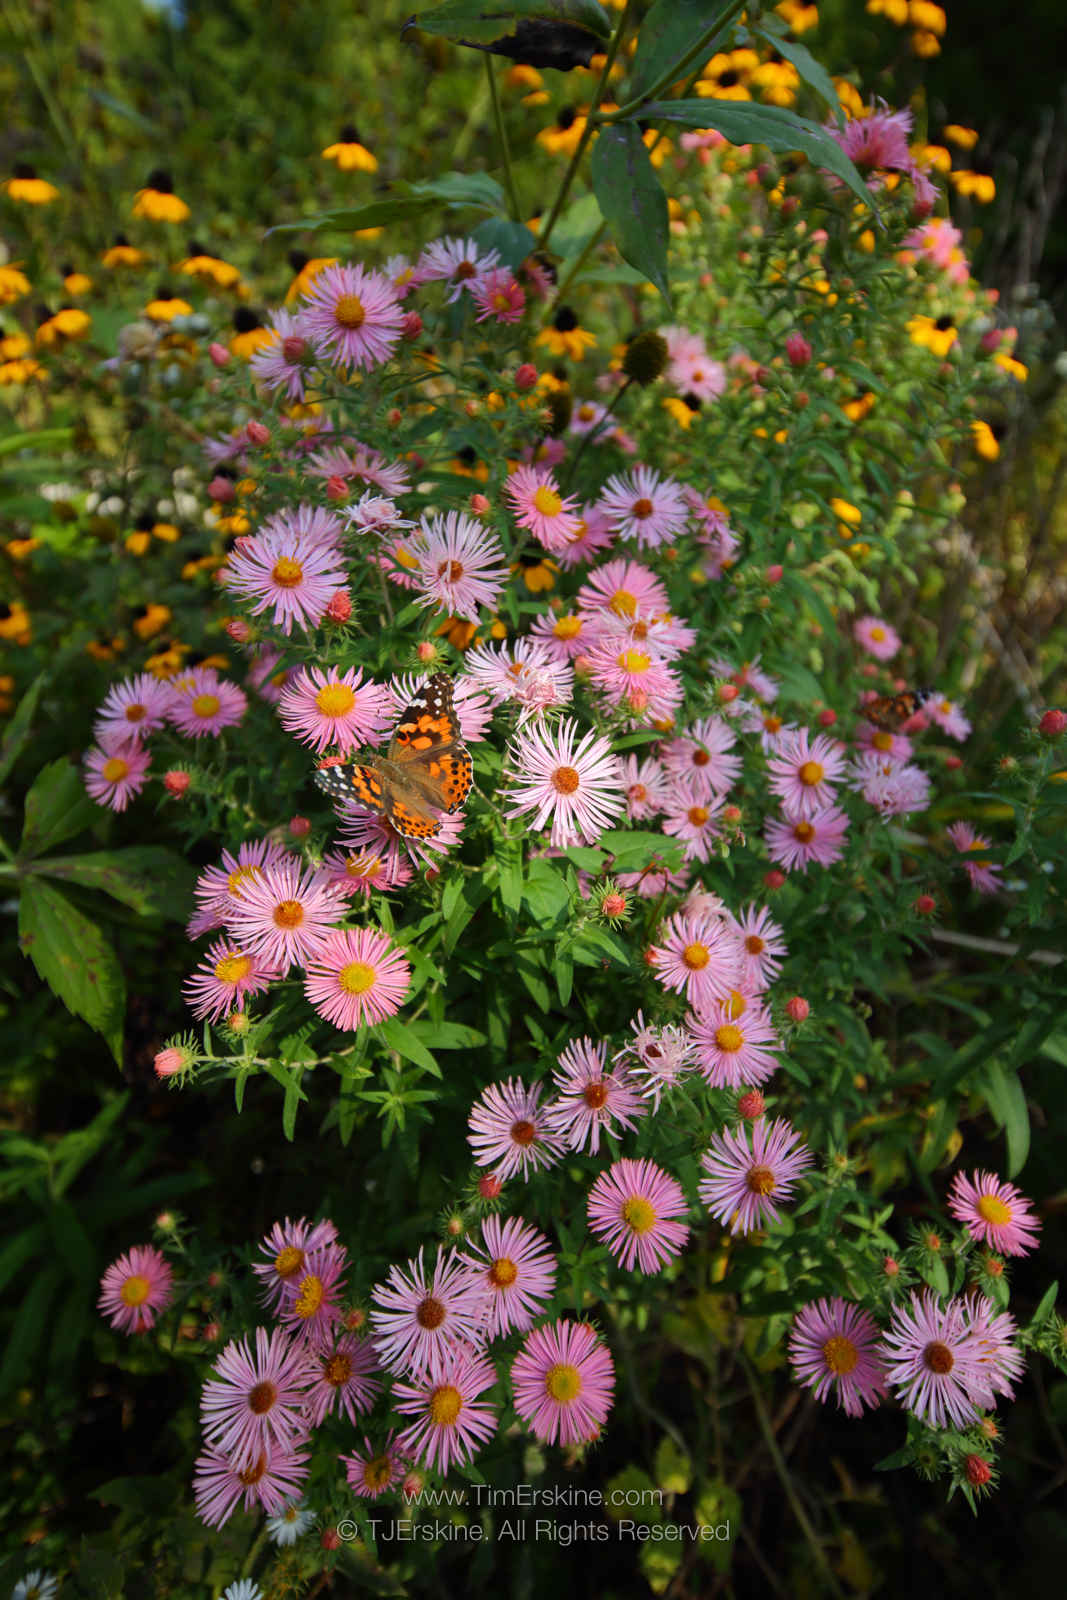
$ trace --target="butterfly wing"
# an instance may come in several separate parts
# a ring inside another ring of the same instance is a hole
[[[473,774],[472,760],[464,744],[453,704],[452,680],[445,674],[436,674],[428,680],[401,717],[390,745],[389,758],[403,772],[405,780],[436,808],[452,814],[460,808],[470,792]]]
[[[337,763],[317,769],[313,775],[316,786],[332,798],[356,802],[375,812],[382,813],[386,810],[386,793],[384,784],[375,767],[361,763]]]

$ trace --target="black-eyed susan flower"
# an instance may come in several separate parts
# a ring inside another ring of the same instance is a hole
[[[942,7],[931,0],[909,0],[908,9],[908,20],[912,27],[923,32],[930,33],[939,38],[944,36],[947,25],[947,17]]]
[[[236,287],[240,281],[239,269],[222,259],[213,255],[194,238],[188,241],[188,254],[176,267],[177,271],[207,284],[226,289]]]
[[[92,292],[93,282],[86,274],[77,270],[71,264],[67,264],[62,267],[63,279],[63,287],[66,294],[73,298],[79,298]]]
[[[162,521],[153,521],[150,530],[153,537],[158,540],[165,543],[172,543],[177,542],[181,535],[181,529],[172,523]]]
[[[152,221],[171,223],[180,223],[188,219],[190,212],[188,205],[174,193],[171,175],[165,169],[156,169],[149,175],[145,187],[138,192],[133,203],[132,212],[134,216]]]
[[[1028,377],[1028,367],[1009,354],[1002,352],[997,352],[993,357],[995,364],[1018,382],[1026,382]]]
[[[477,624],[458,617],[448,617],[435,631],[435,636],[444,638],[457,650],[464,651],[472,644],[477,631]]]
[[[865,419],[874,407],[876,402],[874,393],[868,391],[860,396],[843,404],[842,409],[845,415],[854,423],[858,423]]]
[[[945,146],[927,143],[918,143],[911,146],[911,152],[918,164],[927,169],[931,169],[946,175],[951,169],[951,154]]]
[[[918,29],[911,34],[910,45],[912,53],[920,59],[930,59],[940,54],[941,50],[940,40],[936,34],[928,30]]]
[[[520,554],[517,563],[510,567],[511,574],[519,573],[525,586],[531,593],[540,593],[550,590],[555,586],[557,574],[559,570],[558,564],[542,553],[530,551]]]
[[[35,337],[37,345],[44,348],[53,348],[85,338],[88,334],[91,326],[91,319],[86,312],[76,307],[64,306],[53,314],[43,307]]]
[[[866,11],[872,15],[883,15],[890,21],[899,26],[906,26],[909,20],[909,9],[908,0],[867,0]]]
[[[929,350],[940,359],[944,359],[959,339],[958,332],[950,315],[944,314],[935,320],[925,315],[918,315],[910,319],[907,323],[908,334],[913,343]]]
[[[32,624],[29,613],[21,600],[15,600],[10,603],[0,602],[0,639],[20,647],[29,645],[32,641]]]
[[[973,171],[960,170],[950,173],[951,182],[961,196],[975,199],[978,203],[985,204],[992,202],[996,192],[994,180],[990,175]]]
[[[775,8],[777,14],[785,20],[794,34],[799,35],[818,25],[819,15],[817,6],[806,0],[782,0]]]
[[[776,54],[758,66],[751,75],[749,82],[751,88],[757,91],[764,102],[789,108],[795,104],[800,81],[798,72],[793,65]]]
[[[149,258],[146,252],[132,245],[124,234],[119,233],[115,235],[112,245],[102,253],[100,259],[103,266],[110,270],[139,267],[147,262]]]
[[[29,537],[28,538],[8,540],[5,546],[5,552],[12,561],[19,563],[26,561],[29,557],[40,545],[41,541],[35,538]]]
[[[125,650],[125,640],[120,636],[113,636],[101,635],[87,642],[86,651],[93,659],[104,662],[113,660]]]
[[[50,204],[59,197],[60,191],[56,186],[38,176],[34,167],[26,163],[17,163],[13,169],[13,175],[0,186],[13,202],[38,206]]]
[[[865,114],[866,108],[864,101],[858,89],[847,79],[839,77],[833,80],[839,102],[848,119],[861,118]]]
[[[687,393],[683,396],[672,396],[662,400],[662,407],[683,429],[688,429],[701,409],[702,403],[696,395]]]
[[[978,455],[988,461],[996,461],[1000,454],[1000,445],[990,425],[982,419],[974,419],[971,423],[971,430],[975,449]]]
[[[248,307],[240,306],[235,309],[232,320],[235,332],[229,343],[229,349],[234,356],[247,360],[257,351],[271,344],[273,340],[273,335],[270,329],[264,326],[261,318],[257,312]]]
[[[372,174],[378,171],[378,159],[363,145],[355,125],[347,124],[341,131],[337,142],[330,145],[321,152],[323,158],[335,163],[339,171],[346,172],[359,171]]]
[[[47,376],[40,364],[31,358],[17,358],[19,359],[0,360],[0,387],[10,387],[23,385],[35,378],[43,378]]]
[[[176,295],[169,286],[162,285],[157,289],[155,297],[144,307],[143,315],[151,322],[161,324],[170,324],[177,316],[190,316],[194,308],[188,302]]]
[[[597,342],[595,335],[580,327],[577,316],[571,307],[561,306],[557,310],[551,324],[538,333],[535,344],[546,347],[554,358],[566,356],[573,360],[581,360],[586,350],[596,348]]]
[[[830,509],[838,519],[838,532],[840,537],[846,540],[851,540],[854,535],[854,529],[862,523],[862,511],[856,506],[840,497],[832,497],[830,501]]]
[[[132,625],[134,631],[141,640],[146,641],[155,637],[164,630],[172,619],[171,609],[162,603],[148,602],[133,620]],[[188,653],[187,647],[181,646],[182,657]],[[173,642],[168,649],[177,648]]]
[[[736,101],[747,101],[752,99],[748,84],[753,74],[760,65],[760,58],[756,52],[748,47],[726,52],[719,52],[708,61],[694,89],[698,97],[719,98]]]
[[[133,529],[125,536],[124,546],[128,552],[136,556],[143,556],[151,546],[151,536],[150,529],[152,520],[150,515],[143,515],[137,519]]]
[[[309,258],[306,253],[298,250],[291,250],[287,258],[295,276],[285,295],[285,303],[289,304],[296,299],[308,293],[312,287],[315,278],[325,269],[338,264],[340,258]]]
[[[979,135],[977,131],[962,125],[948,124],[943,129],[944,138],[961,150],[968,152],[974,148],[978,141]]]
[[[522,101],[524,105],[531,107],[546,104],[550,97],[543,87],[543,77],[536,68],[517,62],[507,73],[504,78],[505,87],[510,89],[524,91]]]
[[[31,289],[30,281],[16,264],[0,264],[0,305],[10,304],[29,293]]]
[[[546,128],[541,129],[536,136],[537,141],[549,154],[556,155],[572,156],[583,136],[587,122],[587,116],[572,106],[567,105],[560,108],[555,123]]]

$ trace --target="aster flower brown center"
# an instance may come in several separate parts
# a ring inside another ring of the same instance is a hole
[[[824,775],[824,767],[816,761],[810,760],[801,765],[798,772],[798,776],[802,784],[809,787],[814,787],[823,781]]]
[[[463,1403],[461,1392],[454,1386],[446,1384],[435,1389],[430,1398],[428,1410],[431,1421],[437,1426],[449,1426],[455,1424],[461,1411]]]
[[[453,277],[455,281],[460,281],[469,280],[477,276],[477,268],[475,264],[469,260],[464,260],[456,267]]]
[[[416,1320],[421,1327],[433,1331],[440,1327],[445,1320],[446,1312],[443,1303],[432,1295],[428,1295],[420,1302],[415,1314]]]
[[[648,1199],[643,1196],[630,1196],[624,1202],[621,1208],[621,1218],[634,1233],[642,1235],[650,1231],[657,1221],[657,1213]]]
[[[692,753],[691,760],[692,765],[699,767],[703,767],[710,763],[710,756],[708,752],[702,748],[698,748]]]
[[[357,295],[347,294],[339,297],[334,310],[335,321],[342,327],[351,330],[357,330],[364,324],[366,313],[362,302]]]
[[[822,1354],[830,1371],[836,1375],[843,1376],[853,1372],[858,1363],[859,1354],[853,1342],[844,1335],[833,1335],[822,1345]]]
[[[304,920],[304,908],[298,900],[290,899],[279,903],[275,908],[273,914],[273,921],[276,927],[286,929],[292,929],[300,926]]]
[[[504,1257],[495,1260],[489,1270],[488,1277],[491,1284],[496,1288],[506,1288],[515,1282],[518,1275],[518,1268],[510,1258]]]
[[[278,1398],[278,1392],[274,1384],[265,1380],[256,1384],[249,1393],[248,1400],[249,1408],[254,1415],[261,1416],[271,1410]]]
[[[120,1293],[120,1298],[125,1305],[132,1307],[142,1305],[148,1298],[150,1291],[149,1281],[143,1275],[131,1275],[123,1284]]]
[[[512,1142],[522,1147],[528,1147],[536,1140],[536,1127],[531,1121],[524,1119],[519,1119],[513,1123],[510,1129],[510,1137]]]
[[[646,497],[642,497],[635,501],[631,509],[633,516],[640,519],[644,519],[653,514],[653,502]]]
[[[576,1400],[583,1387],[581,1376],[577,1368],[573,1364],[557,1363],[550,1368],[545,1377],[545,1390],[549,1397],[559,1403],[569,1404]]]
[[[580,782],[580,776],[575,768],[568,766],[562,766],[554,770],[551,779],[552,785],[560,795],[570,795],[578,790]]]
[[[685,947],[682,953],[683,964],[692,971],[700,971],[708,965],[710,958],[709,952],[704,944],[696,941]]]
[[[600,1110],[608,1101],[608,1088],[601,1079],[587,1085],[583,1091],[583,1097],[586,1103],[591,1109]]]
[[[451,583],[458,583],[463,577],[464,569],[461,563],[455,560],[440,562],[437,571],[437,576]]]
[[[926,1345],[921,1359],[928,1370],[939,1376],[946,1375],[954,1369],[955,1361],[952,1351],[942,1341],[932,1341]]]
[[[892,750],[893,737],[891,733],[882,731],[875,733],[872,742],[873,747],[881,752],[888,752]]]
[[[125,717],[128,722],[135,723],[143,720],[147,713],[147,709],[142,703],[131,703],[125,709]]]
[[[806,843],[810,842],[815,835],[815,828],[810,822],[798,822],[793,829],[793,833],[798,842]]]
[[[392,1464],[388,1455],[381,1455],[367,1462],[363,1469],[363,1479],[369,1489],[380,1490],[388,1486],[392,1476]]]
[[[265,1452],[261,1452],[257,1460],[252,1466],[237,1473],[240,1482],[246,1487],[250,1487],[259,1482],[265,1475],[268,1469],[268,1460]]]
[[[295,1276],[303,1269],[305,1254],[303,1250],[295,1246],[286,1246],[278,1254],[275,1259],[274,1268],[278,1277],[287,1280]]]
[[[297,587],[303,580],[303,570],[299,562],[290,558],[282,557],[277,561],[272,570],[271,577],[275,584],[282,588],[291,589]]]
[[[753,1194],[762,1195],[768,1195],[774,1191],[776,1184],[774,1173],[769,1167],[762,1165],[755,1165],[749,1171],[746,1178],[747,1187]]]
[[[325,1364],[323,1370],[323,1379],[333,1386],[339,1388],[350,1380],[353,1370],[353,1364],[350,1356],[341,1352],[336,1352]]]
[[[766,947],[763,939],[757,935],[751,934],[746,937],[745,942],[745,948],[748,953],[754,955],[758,955],[762,953]]]
[[[628,789],[628,797],[634,803],[644,802],[648,796],[647,787],[641,783],[635,783]]]
[[[706,808],[698,805],[689,808],[687,812],[687,817],[690,823],[695,827],[702,827],[708,820],[710,814]]]

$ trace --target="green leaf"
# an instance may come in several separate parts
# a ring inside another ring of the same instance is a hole
[[[699,128],[714,128],[733,144],[758,144],[776,152],[801,152],[816,166],[825,169],[843,181],[866,205],[876,211],[873,198],[854,165],[827,130],[783,107],[710,98],[653,102],[641,108],[641,119],[672,121]]]
[[[573,961],[570,955],[564,952],[557,952],[553,965],[553,970],[556,980],[557,988],[561,1005],[565,1006],[569,1004],[573,990]]]
[[[778,26],[778,17],[767,17],[754,31],[768,42],[782,57],[793,65],[801,79],[825,101],[840,127],[845,127],[844,112],[832,80],[828,72],[804,45],[790,38],[783,23]]]
[[[297,1066],[287,1073],[283,1106],[282,1122],[284,1135],[287,1141],[292,1142],[295,1134],[295,1124],[299,1103],[308,1098],[306,1094],[301,1088],[302,1068]]]
[[[67,1007],[105,1037],[117,1061],[121,1061],[122,1024],[125,1002],[124,977],[114,950],[97,927],[61,894],[36,877],[24,880],[19,909],[19,944],[42,978]]]
[[[55,427],[12,434],[0,441],[0,457],[20,453],[21,451],[69,444],[74,436],[74,427]]]
[[[344,231],[383,226],[395,221],[413,218],[442,206],[449,208],[474,208],[502,215],[506,210],[505,197],[500,185],[486,173],[447,173],[434,180],[411,183],[398,181],[392,185],[388,195],[359,207],[339,208],[275,226],[267,233]]]
[[[48,877],[102,891],[142,915],[156,915],[180,923],[186,921],[196,874],[194,868],[174,852],[160,846],[138,846],[115,852],[98,852],[35,862],[33,870]]]
[[[521,841],[509,840],[499,846],[496,853],[501,899],[505,909],[514,914],[520,910],[523,888],[523,866]]]
[[[1036,1308],[1028,1326],[1030,1330],[1038,1328],[1048,1317],[1054,1309],[1058,1292],[1058,1281],[1054,1281],[1045,1292]]]
[[[632,66],[629,99],[643,94],[661,80],[677,61],[682,60],[696,40],[732,9],[732,0],[656,0],[642,22]],[[708,40],[705,59],[714,54],[716,39]]]
[[[622,256],[657,288],[669,306],[667,254],[669,217],[666,195],[653,168],[639,129],[633,122],[604,125],[592,150],[591,175],[597,200]]]
[[[0,745],[0,784],[5,781],[29,737],[32,719],[39,699],[48,677],[47,671],[42,671],[34,680],[21,698]]]
[[[132,124],[158,144],[162,143],[164,135],[159,125],[145,117],[137,110],[100,89],[89,87],[88,98]]]
[[[25,806],[25,820],[19,854],[24,859],[32,858],[84,829],[99,815],[98,809],[87,795],[79,772],[66,757],[48,764],[38,775],[26,797]]]
[[[431,11],[421,11],[411,20],[422,32],[457,39],[464,39],[483,44],[491,44],[512,34],[519,20],[535,20],[555,22],[585,29],[603,41],[609,39],[612,31],[611,17],[596,0],[446,0]]]
[[[412,1033],[429,1045],[438,1050],[468,1050],[482,1047],[486,1042],[486,1034],[466,1025],[447,1021],[435,1022],[424,1017],[407,1025]]]
[[[611,871],[639,871],[654,861],[661,861],[672,870],[680,869],[682,861],[682,846],[675,841],[663,835],[637,830],[609,830],[600,836],[599,847],[613,856]]]
[[[984,1076],[987,1103],[994,1117],[1005,1132],[1007,1147],[1007,1177],[1012,1178],[1020,1172],[1025,1163],[1029,1151],[1030,1127],[1024,1092],[1017,1073],[1008,1073],[998,1061],[988,1063]]]
[[[473,231],[473,236],[480,248],[486,251],[496,249],[504,264],[514,270],[527,258],[535,247],[535,239],[529,228],[522,224],[500,217],[490,217],[479,224]]]
[[[410,1061],[439,1079],[443,1075],[434,1056],[411,1027],[392,1016],[376,1025],[373,1031],[389,1048],[395,1051],[404,1059]]]
[[[53,1262],[36,1275],[22,1299],[14,1324],[8,1335],[0,1372],[0,1393],[6,1392],[15,1386],[32,1362],[35,1354],[43,1347],[51,1302],[64,1284],[64,1272],[62,1266]]]

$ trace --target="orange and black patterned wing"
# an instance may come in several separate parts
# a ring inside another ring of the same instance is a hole
[[[930,690],[907,690],[897,694],[880,696],[863,704],[859,708],[861,714],[876,727],[883,731],[892,733],[897,731],[916,714],[930,697]]]
[[[389,751],[389,759],[410,772],[411,780],[434,806],[451,814],[460,808],[470,792],[473,773],[472,761],[462,741],[460,726],[453,705],[452,682],[448,675],[439,673],[432,676],[418,691],[397,725]]]
[[[386,817],[398,834],[405,838],[423,840],[435,837],[440,833],[441,827],[440,819],[423,810],[419,802],[414,802],[409,798],[391,793],[387,796]]]
[[[314,781],[317,787],[332,798],[355,802],[379,813],[385,813],[387,799],[386,786],[375,768],[360,763],[346,762],[334,762],[320,767],[314,772]]]

